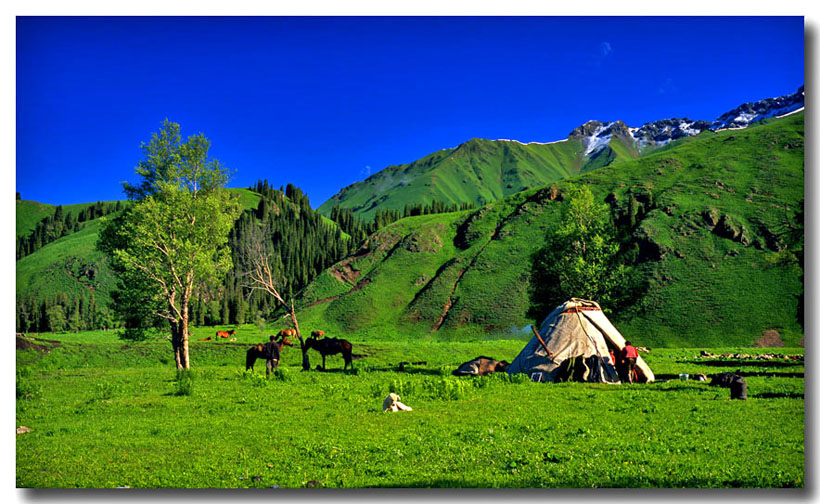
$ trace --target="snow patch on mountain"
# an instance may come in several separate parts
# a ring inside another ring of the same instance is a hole
[[[801,107],[797,109],[787,113],[775,117],[780,118],[788,116],[804,111],[804,107]]]
[[[743,128],[753,123],[766,118],[779,117],[795,111],[804,107],[804,87],[802,86],[794,93],[774,98],[769,98],[755,102],[747,102],[715,119],[711,128],[713,130]]]
[[[512,139],[498,139],[498,141],[515,142],[524,145],[534,144],[545,145],[563,142],[573,139],[580,140],[584,148],[583,156],[591,156],[607,147],[614,136],[632,141],[639,151],[664,146],[679,138],[696,136],[704,131],[716,131],[742,129],[762,119],[773,117],[783,117],[804,110],[804,88],[802,85],[795,93],[774,98],[769,98],[755,102],[745,103],[712,121],[694,120],[687,118],[670,118],[646,123],[639,127],[629,127],[621,121],[604,122],[596,120],[591,120],[574,129],[567,138],[549,142],[523,142]]]
[[[584,155],[589,155],[608,146],[612,137],[612,133],[606,134],[601,134],[606,130],[609,123],[607,123],[596,128],[592,135],[583,139],[583,143],[585,147]]]

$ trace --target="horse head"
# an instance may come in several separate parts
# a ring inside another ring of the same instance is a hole
[[[293,347],[294,345],[292,341],[286,337],[283,337],[281,343],[288,346]]]

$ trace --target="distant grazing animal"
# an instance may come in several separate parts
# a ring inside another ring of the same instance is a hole
[[[208,337],[199,339],[198,341],[211,341],[212,339],[209,335]]]
[[[280,341],[276,341],[276,337],[271,334],[269,343],[255,345],[248,349],[246,356],[246,370],[252,370],[256,360],[261,358],[266,360],[266,377],[269,377],[271,369],[277,370],[282,349],[285,345],[293,347],[293,343],[286,337],[282,337]]]
[[[228,338],[232,336],[235,336],[236,332],[236,330],[233,330],[229,331],[217,331],[216,334],[217,337],[226,338]]]
[[[349,364],[353,369],[352,356],[352,345],[348,340],[333,338],[325,338],[319,339],[314,336],[324,333],[320,331],[314,331],[311,337],[307,338],[304,343],[304,352],[312,348],[319,352],[322,356],[323,360],[322,369],[326,369],[325,360],[327,356],[342,353],[345,363],[344,370]]]

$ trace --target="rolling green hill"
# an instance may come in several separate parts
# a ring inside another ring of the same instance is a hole
[[[40,302],[46,297],[55,298],[64,293],[70,300],[84,296],[90,298],[93,291],[98,306],[105,306],[110,300],[110,291],[115,286],[116,280],[107,265],[107,261],[103,254],[95,248],[101,226],[100,218],[89,222],[79,231],[58,239],[36,252],[17,261],[16,266],[16,287],[18,303],[31,297]]]
[[[30,233],[35,227],[38,222],[43,218],[54,213],[55,206],[34,201],[24,200],[16,200],[16,236],[21,236]]]
[[[27,200],[17,200],[16,205],[16,236],[22,236],[28,234],[36,227],[37,223],[45,217],[53,214],[58,206],[39,202]],[[80,204],[63,205],[62,207],[64,214],[72,214],[76,217],[83,210],[95,204],[96,203],[82,203]],[[117,204],[117,201],[104,201],[103,203]]]
[[[754,343],[766,330],[777,330],[787,344],[798,344],[803,332],[797,321],[798,298],[802,290],[798,265],[777,265],[769,260],[780,246],[776,234],[803,199],[803,113],[735,131],[708,132],[672,144],[640,158],[614,163],[555,184],[559,192],[569,183],[588,184],[598,199],[607,201],[614,212],[623,208],[630,192],[647,202],[633,234],[622,245],[637,247],[638,269],[649,285],[640,303],[611,316],[625,335],[643,345],[686,346]],[[554,190],[546,187],[520,192],[478,210],[403,219],[373,234],[358,252],[323,272],[300,295],[300,322],[304,328],[318,328],[350,338],[393,337],[397,332],[421,337],[456,337],[515,332],[547,314],[530,314],[532,254],[542,246],[546,233],[557,224],[561,203]],[[473,165],[476,179],[490,163],[458,163],[458,150],[467,148],[484,161],[499,153],[498,142],[473,141],[454,150],[443,151],[415,163],[429,163],[463,175]],[[567,165],[563,174],[578,173],[580,167]],[[402,193],[386,191],[379,194],[398,199]],[[375,184],[380,180],[371,178],[361,184]],[[404,169],[393,167],[394,178]],[[563,151],[568,161],[571,149]]]
[[[66,318],[76,310],[85,318],[83,327],[99,328],[111,325],[110,309],[111,293],[117,281],[108,264],[107,258],[95,248],[103,223],[100,217],[80,223],[79,230],[50,242],[16,262],[16,282],[18,330],[47,330],[46,313],[48,307],[58,304],[63,306]],[[347,253],[350,237],[331,220],[316,214],[299,190],[298,204],[281,194],[266,205],[260,205],[262,195],[248,189],[231,188],[231,192],[235,194],[248,212],[243,225],[264,213],[267,225],[274,225],[268,218],[275,215],[275,232],[277,239],[287,244],[282,246],[283,261],[287,271],[298,271],[291,279],[297,291],[318,271]],[[269,304],[269,300],[260,300],[258,294],[246,300],[240,292],[238,274],[228,275],[224,285],[192,303],[192,311],[200,323],[207,321],[213,323],[256,316],[257,310]],[[31,229],[30,222],[38,222],[37,216],[53,215],[57,206],[25,201],[18,203],[18,221],[21,227]],[[229,241],[235,250],[242,241],[242,229],[235,229]],[[79,212],[92,204],[63,206],[63,212]],[[301,219],[301,223],[290,222]],[[324,247],[315,244],[320,241]]]
[[[42,303],[48,299],[50,304],[62,298],[62,303],[72,306],[82,298],[82,303],[91,303],[92,293],[97,310],[106,313],[111,291],[116,285],[116,280],[107,263],[107,258],[95,248],[102,225],[101,218],[83,222],[79,231],[64,236],[46,245],[16,262],[16,295],[19,315],[20,305],[26,305],[24,310],[29,313],[40,310]],[[41,218],[54,213],[56,206],[30,201],[17,201],[17,235],[21,236],[31,231]],[[245,208],[256,208],[260,196],[246,189],[231,189],[240,199]],[[76,214],[95,203],[63,205],[63,212]],[[34,319],[41,318],[41,314],[36,316],[28,315]]]
[[[563,141],[546,144],[535,143],[523,144],[516,141],[472,139],[454,148],[441,150],[408,164],[390,166],[362,181],[346,187],[318,208],[326,217],[334,206],[352,209],[360,218],[373,219],[377,208],[401,210],[408,204],[429,204],[437,200],[449,204],[467,202],[483,205],[529,188],[536,187],[579,174],[583,171],[606,165],[624,156],[633,157],[628,148],[620,144],[607,147],[593,157],[585,157],[583,144],[579,139],[571,138]]]

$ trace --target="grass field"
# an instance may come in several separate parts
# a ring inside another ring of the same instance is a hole
[[[348,337],[354,344],[356,372],[341,372],[342,358],[328,357],[328,372],[300,372],[298,348],[285,348],[280,374],[266,381],[261,360],[253,373],[244,371],[244,354],[249,343],[264,339],[254,326],[242,326],[235,342],[193,342],[190,380],[177,378],[169,342],[121,342],[110,332],[32,335],[59,343],[40,342],[45,349],[17,349],[16,423],[33,429],[16,437],[17,487],[184,487],[189,488],[286,487],[803,487],[804,483],[804,370],[802,361],[699,359],[701,349],[657,348],[643,355],[660,380],[650,385],[538,384],[501,375],[473,379],[452,377],[453,368],[480,354],[511,361],[526,342],[522,340],[392,342]],[[748,382],[749,400],[729,401],[729,390],[677,379],[678,373],[711,373],[740,370]],[[413,412],[382,413],[381,402],[390,390],[398,392]],[[772,349],[709,348],[712,353],[735,351],[762,353]],[[217,328],[197,328],[194,339],[213,334]],[[777,348],[777,354],[802,354],[802,348]],[[396,366],[403,361],[412,362],[400,373]],[[311,364],[321,363],[318,354],[311,353]]]

